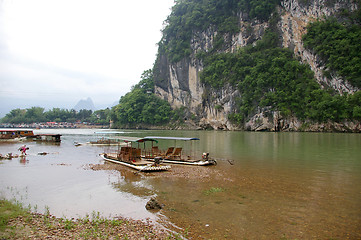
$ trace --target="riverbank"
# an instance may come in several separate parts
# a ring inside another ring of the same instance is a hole
[[[28,208],[24,208],[21,203],[0,199],[0,239],[4,240],[11,239],[181,239],[181,234],[173,232],[174,228],[170,225],[171,231],[168,230],[159,225],[158,226],[147,219],[144,221],[136,220],[120,217],[110,219],[102,217],[97,213],[93,212],[91,216],[75,219],[62,218],[56,217],[50,214],[49,210],[44,214],[32,212]],[[210,168],[197,168],[190,172],[184,167],[175,165],[171,172],[162,175],[163,178],[167,178],[208,179]],[[123,170],[128,172],[128,169],[116,164],[92,164],[84,166],[84,169],[90,169],[96,171],[102,170],[115,171]],[[161,176],[151,173],[141,173],[149,177],[159,178]],[[130,170],[128,174],[137,174]]]
[[[31,212],[27,209],[23,208],[20,203],[14,203],[8,200],[0,199],[0,239],[4,240],[7,239],[176,239],[180,237],[177,234],[171,233],[160,227],[156,226],[149,221],[138,221],[119,217],[112,219],[102,218],[98,213],[94,213],[90,216],[84,218],[74,219],[58,218],[53,216],[48,213],[42,214]]]
[[[278,119],[274,120],[266,118],[261,117],[249,120],[248,122],[243,125],[237,125],[217,123],[216,122],[211,124],[207,123],[197,123],[189,120],[182,123],[172,123],[164,125],[151,125],[145,124],[114,126],[110,126],[113,128],[139,130],[188,130],[195,131],[193,130],[202,131],[208,130],[225,131],[233,131],[256,132],[301,132],[346,133],[361,133],[361,121],[344,121],[339,123],[330,121],[323,123],[308,121],[301,121],[295,118],[285,119]]]

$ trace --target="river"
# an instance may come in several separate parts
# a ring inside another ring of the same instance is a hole
[[[62,141],[59,145],[33,142],[24,142],[30,148],[26,159],[0,160],[0,197],[14,198],[32,207],[34,211],[43,212],[48,208],[53,215],[60,217],[83,217],[97,212],[106,217],[121,216],[136,219],[149,219],[177,230],[186,238],[199,239],[361,239],[361,134],[325,133],[288,133],[201,131],[101,130],[88,129],[44,129],[34,130],[34,134],[55,133],[62,133]],[[190,149],[194,153],[209,152],[211,157],[217,159],[218,165],[206,167],[172,166],[172,171],[148,174],[137,174],[132,170],[122,167],[118,170],[94,170],[88,166],[105,165],[99,156],[106,148],[87,145],[75,147],[73,142],[85,142],[99,138],[98,131],[110,131],[109,136],[163,136],[198,137],[201,141],[195,141],[191,144],[180,142],[175,143],[160,141],[159,146],[163,148],[172,143]],[[155,196],[165,207],[157,213],[147,211],[144,206],[150,198]],[[0,154],[11,152],[16,153],[21,143],[0,143]],[[45,151],[48,155],[37,155]]]

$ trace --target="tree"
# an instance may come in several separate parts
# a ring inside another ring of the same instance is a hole
[[[172,115],[172,111],[170,106],[168,102],[159,98],[153,93],[154,83],[153,78],[153,74],[152,70],[147,70],[143,72],[141,77],[141,81],[132,88],[131,92],[130,92],[123,96],[121,98],[118,105],[112,108],[112,112],[110,115],[114,123],[114,125],[119,127],[124,125],[135,126],[138,124],[163,124],[167,123],[170,119]]]
[[[42,122],[45,120],[44,113],[44,108],[38,107],[33,107],[31,108],[26,110],[25,116],[25,123]]]
[[[17,124],[20,123],[24,123],[25,121],[25,115],[26,111],[25,109],[21,109],[17,108],[12,110],[7,114],[6,115],[2,120],[3,123],[13,123]]]

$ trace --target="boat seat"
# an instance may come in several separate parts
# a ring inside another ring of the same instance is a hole
[[[174,148],[175,147],[169,147],[165,154],[162,155],[162,157],[166,158],[170,156],[171,155],[172,155]]]
[[[180,161],[181,157],[182,148],[175,148],[174,152],[168,156],[168,159],[179,159]]]
[[[160,151],[158,147],[159,146],[155,146],[153,147],[152,148],[152,156],[155,157],[159,155],[160,155]]]

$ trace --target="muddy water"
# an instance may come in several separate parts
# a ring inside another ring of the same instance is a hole
[[[137,136],[173,136],[198,137],[202,140],[191,144],[182,142],[159,142],[159,146],[164,148],[169,144],[185,147],[192,150],[192,154],[200,154],[205,151],[218,160],[218,166],[204,167],[174,166],[170,172],[151,174],[134,174],[134,171],[118,166],[116,170],[109,165],[104,165],[98,155],[104,148],[91,146],[73,147],[73,141],[85,142],[95,138],[93,130],[39,130],[38,133],[61,133],[63,142],[58,145],[51,145],[31,142],[26,144],[30,147],[29,156],[25,159],[2,160],[0,166],[0,184],[1,196],[14,197],[37,208],[39,212],[48,207],[51,213],[60,216],[83,216],[98,210],[104,216],[120,215],[137,219],[149,218],[180,227],[178,231],[188,238],[201,239],[361,239],[361,134],[299,133],[273,133],[193,131],[125,131],[118,135]],[[144,206],[151,196],[155,196],[166,205],[160,213],[149,213]],[[0,153],[15,152],[20,144],[0,144]],[[51,153],[44,156],[37,155],[38,151]]]

